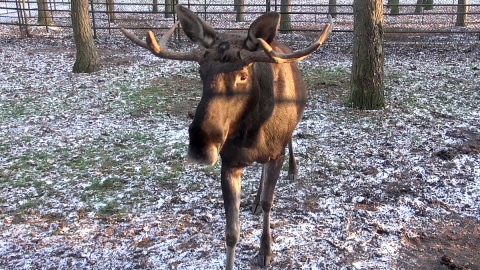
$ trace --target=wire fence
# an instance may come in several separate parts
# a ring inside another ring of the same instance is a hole
[[[281,29],[285,31],[319,31],[325,22],[327,14],[332,14],[335,19],[335,32],[353,32],[353,0],[337,0],[335,5],[329,5],[329,0],[305,0],[299,1],[291,0],[292,4],[287,7],[282,7],[279,0],[268,0],[264,2],[249,0],[244,0],[240,6],[220,0],[180,1],[184,5],[212,24],[216,29],[225,30],[242,30],[247,29],[251,22],[261,14],[267,11],[277,11],[290,18],[289,29]],[[385,33],[406,34],[420,34],[439,33],[448,35],[460,33],[472,34],[480,39],[480,0],[473,0],[467,5],[458,4],[459,0],[437,0],[432,4],[417,4],[418,0],[400,0],[398,4],[389,4],[384,0],[384,27]],[[96,38],[100,35],[114,35],[119,34],[118,28],[157,30],[169,28],[176,20],[172,5],[180,0],[161,1],[155,0],[90,0],[89,5],[92,26]],[[42,31],[54,31],[71,33],[71,25],[70,10],[71,4],[69,0],[0,0],[0,24],[7,25],[19,31],[26,26],[38,28]],[[47,4],[40,6],[40,1]]]

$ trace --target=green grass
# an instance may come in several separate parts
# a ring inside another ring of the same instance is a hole
[[[125,86],[121,87],[121,91],[125,97],[127,112],[133,116],[141,116],[145,114],[152,113],[157,113],[165,110],[167,99],[168,101],[167,95],[164,89],[156,87],[148,87],[140,89],[131,89]]]
[[[96,213],[98,218],[106,220],[107,219],[111,219],[112,217],[119,218],[120,218],[125,215],[125,211],[121,206],[121,202],[120,202],[116,200],[112,200],[108,201],[103,205],[97,209]]]
[[[349,83],[350,75],[350,70],[343,68],[310,68],[302,70],[302,74],[308,90],[313,91],[317,89],[320,85],[327,86],[343,86]]]
[[[102,180],[98,179],[94,180],[91,184],[91,185],[86,187],[85,190],[104,191],[108,191],[116,189],[120,189],[124,187],[125,181],[124,179],[117,177],[110,177],[112,178],[107,178]]]
[[[28,109],[27,107],[28,101],[23,102],[18,100],[13,101],[9,100],[5,100],[7,101],[2,101],[2,106],[0,106],[0,120],[7,121],[5,120],[15,119],[24,116],[28,114]]]
[[[343,68],[310,68],[302,70],[303,77],[306,84],[309,95],[319,95],[326,102],[331,103],[335,103],[344,105],[348,103],[348,99],[350,75],[350,70]]]

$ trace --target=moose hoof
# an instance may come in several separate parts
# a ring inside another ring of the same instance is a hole
[[[258,260],[258,266],[262,268],[265,268],[270,266],[273,256],[271,255],[260,255],[259,253]]]
[[[252,207],[252,214],[254,215],[258,215],[262,213],[262,209],[259,203],[253,202]]]

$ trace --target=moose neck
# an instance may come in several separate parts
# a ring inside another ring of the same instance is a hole
[[[272,114],[275,102],[274,97],[273,74],[272,65],[265,63],[255,63],[252,67],[254,76],[252,78],[252,82],[249,100],[246,105],[244,113],[238,120],[239,121],[238,130],[233,134],[227,140],[240,145],[243,147],[253,147],[257,142],[259,131]]]

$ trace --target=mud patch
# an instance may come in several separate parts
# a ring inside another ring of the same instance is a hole
[[[398,269],[467,269],[476,270],[480,269],[478,262],[480,262],[480,225],[479,221],[473,220],[452,215],[440,220],[435,220],[432,222],[426,223],[424,228],[417,230],[415,236],[411,233],[402,235],[401,240],[404,245],[400,253],[398,264]]]

